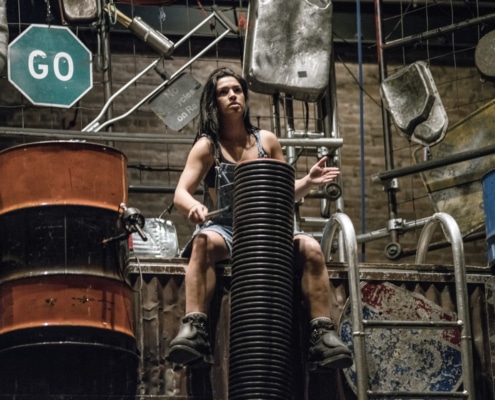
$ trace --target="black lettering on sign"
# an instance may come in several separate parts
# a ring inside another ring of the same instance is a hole
[[[151,100],[150,106],[154,113],[172,130],[179,131],[190,122],[198,115],[201,92],[201,84],[194,79],[190,73],[184,73],[171,84],[165,88],[162,92]]]

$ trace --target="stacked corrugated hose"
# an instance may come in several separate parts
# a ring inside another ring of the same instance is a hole
[[[293,259],[294,168],[284,162],[271,159],[258,159],[241,163],[235,168],[234,210],[231,301],[230,357],[229,374],[229,400],[276,399],[286,400],[291,397],[292,353]]]

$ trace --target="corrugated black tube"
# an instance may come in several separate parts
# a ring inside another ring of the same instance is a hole
[[[234,231],[232,263],[230,350],[229,373],[229,400],[277,399],[286,400],[292,396],[292,370],[291,353],[292,344],[293,258],[293,232],[294,186],[295,173],[293,167],[281,161],[270,159],[259,159],[245,162],[236,166],[235,173],[234,206]]]

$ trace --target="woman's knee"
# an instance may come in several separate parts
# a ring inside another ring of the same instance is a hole
[[[295,251],[295,256],[296,260],[304,263],[319,266],[319,265],[323,266],[325,262],[321,247],[319,243],[313,238],[309,236],[305,235],[297,235],[294,241]]]
[[[223,238],[218,232],[208,231],[199,233],[194,239],[192,245],[192,252],[191,257],[195,256],[210,260],[216,262],[220,260],[216,258],[224,259],[227,251],[227,247]]]

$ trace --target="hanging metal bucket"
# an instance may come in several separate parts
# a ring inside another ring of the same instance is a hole
[[[126,158],[122,153],[109,147],[82,142],[55,141],[35,143],[14,147],[0,152],[0,176],[9,178],[0,181],[0,367],[4,372],[0,378],[0,392],[5,393],[38,393],[45,391],[49,394],[101,394],[128,393],[135,390],[137,355],[132,321],[131,290],[122,273],[128,248],[126,240],[104,243],[105,239],[118,236],[124,232],[119,222],[120,205],[127,202]]]
[[[147,239],[145,242],[138,233],[132,233],[132,244],[134,255],[137,256],[163,258],[169,258],[176,257],[179,253],[179,248],[177,232],[175,226],[172,221],[159,218],[145,218],[145,224],[142,230]]]
[[[289,0],[275,0],[271,1],[253,0],[249,2],[248,22],[244,52],[243,72],[251,89],[256,92],[268,94],[286,93],[299,100],[313,102],[320,99],[328,87],[331,67],[330,63],[332,51],[332,22],[333,8],[331,0],[309,0],[305,1]]]

